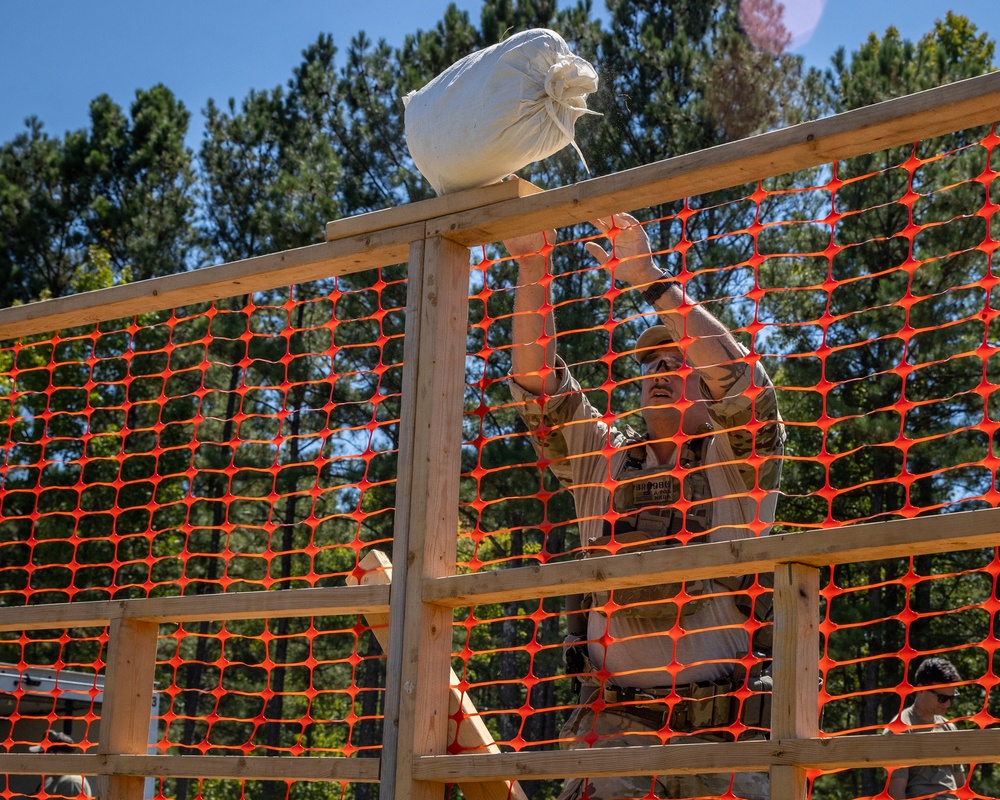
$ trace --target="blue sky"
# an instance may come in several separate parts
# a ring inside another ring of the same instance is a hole
[[[7,142],[22,129],[25,117],[37,115],[52,136],[88,125],[88,103],[103,92],[127,109],[137,89],[164,83],[183,101],[193,115],[192,128],[201,131],[200,113],[210,97],[223,104],[230,96],[241,100],[250,89],[268,89],[287,82],[304,48],[328,31],[342,51],[359,30],[398,46],[406,34],[433,27],[442,16],[449,0],[199,0],[168,0],[0,0],[0,142]],[[984,0],[784,0],[794,27],[802,29],[791,49],[805,56],[808,64],[824,68],[839,45],[854,51],[872,30],[880,34],[894,24],[906,38],[917,39],[950,9],[967,16],[994,39],[1000,36],[1000,1]],[[456,0],[477,21],[482,0]],[[594,0],[594,7],[604,13],[604,0]]]

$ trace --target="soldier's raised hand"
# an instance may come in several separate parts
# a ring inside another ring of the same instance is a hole
[[[556,241],[556,230],[548,230],[543,232],[538,232],[509,238],[504,240],[504,245],[511,256],[519,260],[523,258],[538,255],[546,244],[553,245]]]
[[[619,262],[615,268],[615,278],[631,285],[644,285],[663,276],[653,264],[649,239],[642,225],[632,215],[620,213],[608,218],[598,218],[592,223],[603,233],[609,233],[613,227],[618,229],[613,232],[613,251]],[[592,241],[585,244],[587,251],[603,266],[611,257],[611,252]]]

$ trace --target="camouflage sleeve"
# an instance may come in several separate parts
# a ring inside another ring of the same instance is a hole
[[[600,413],[592,405],[562,359],[557,357],[557,369],[560,381],[557,391],[550,396],[541,398],[527,391],[516,382],[516,376],[510,375],[508,382],[515,409],[529,430],[530,440],[536,452],[565,486],[572,488],[575,484],[573,471],[581,472],[587,454],[601,454],[610,432],[614,443],[621,436],[614,428],[610,429],[600,418]]]
[[[776,489],[780,472],[780,457],[784,448],[785,430],[777,405],[777,397],[773,384],[760,362],[751,367],[746,361],[736,361],[730,366],[732,373],[727,396],[709,405],[708,410],[720,434],[726,436],[734,457],[738,459],[746,459],[752,454],[764,458],[772,457],[761,466],[761,474],[755,477],[751,470],[746,477],[752,487],[754,482],[766,489]],[[762,424],[754,434],[747,427],[754,421]],[[701,391],[706,394],[704,386]]]

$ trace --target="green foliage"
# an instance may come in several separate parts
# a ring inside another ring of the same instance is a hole
[[[965,17],[947,11],[944,20],[937,20],[934,29],[916,43],[903,39],[895,27],[889,27],[881,39],[873,32],[862,47],[848,59],[842,47],[832,60],[833,69],[826,75],[834,85],[835,107],[839,110],[852,109],[989,72],[994,68],[995,43],[986,32],[978,35],[976,26]]]
[[[85,227],[83,223],[90,200],[90,188],[85,165],[86,141],[83,132],[68,134],[64,140],[53,139],[43,132],[41,122],[34,118],[28,121],[28,129],[0,148],[0,305],[5,306],[37,299],[44,292],[57,297],[66,292],[71,276],[84,261],[86,249]]]
[[[192,227],[194,211],[192,192],[194,181],[190,150],[183,145],[190,114],[168,88],[158,85],[147,91],[137,91],[128,119],[119,107],[105,95],[96,98],[90,106],[91,128],[87,143],[86,166],[92,194],[86,222],[91,239],[106,250],[117,270],[131,269],[137,279],[175,273],[187,267],[194,240]]]
[[[210,99],[206,113],[206,129],[200,152],[202,181],[198,192],[206,212],[202,226],[203,246],[210,257],[230,261],[313,243],[321,239],[325,222],[338,216],[338,202],[332,188],[340,181],[340,155],[326,128],[330,121],[332,96],[336,80],[333,63],[336,51],[331,37],[323,36],[303,53],[303,60],[285,89],[260,92],[252,91],[238,109],[232,98],[225,113]]]

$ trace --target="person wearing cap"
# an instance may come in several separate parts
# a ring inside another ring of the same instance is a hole
[[[956,685],[962,680],[959,672],[950,661],[942,657],[933,657],[922,661],[914,675],[913,684],[916,688],[911,704],[903,709],[882,733],[891,735],[894,722],[907,727],[906,733],[958,730],[944,715],[953,705],[958,692]],[[938,800],[957,800],[957,789],[966,783],[966,768],[961,764],[896,767],[891,773],[887,789],[888,796],[896,800],[911,798],[934,798]]]
[[[612,238],[616,278],[640,290],[659,320],[639,336],[633,353],[641,372],[641,410],[645,433],[611,423],[591,403],[556,349],[556,335],[545,279],[554,231],[506,240],[507,251],[518,261],[519,277],[514,303],[512,362],[509,386],[516,408],[529,429],[532,445],[574,497],[584,557],[765,535],[773,521],[785,435],[772,382],[725,326],[700,305],[685,303],[682,286],[655,267],[645,230],[631,215],[619,214],[594,224]],[[764,738],[769,723],[759,694],[739,701],[737,690],[768,691],[769,677],[745,668],[753,659],[748,627],[754,575],[592,593],[567,599],[567,670],[581,682],[581,704],[563,727],[563,746],[571,748],[731,740],[730,728],[739,720],[743,738]],[[770,792],[766,773],[571,778],[565,785],[561,799],[720,796],[765,800]],[[594,241],[585,248],[603,265],[611,255]]]
[[[86,798],[93,798],[95,795],[89,782],[85,776],[68,774],[69,775],[44,775],[41,784],[42,796],[57,797]],[[63,732],[50,728],[47,733],[46,738],[41,744],[29,747],[29,752],[40,753],[71,753],[80,751],[75,740]]]

